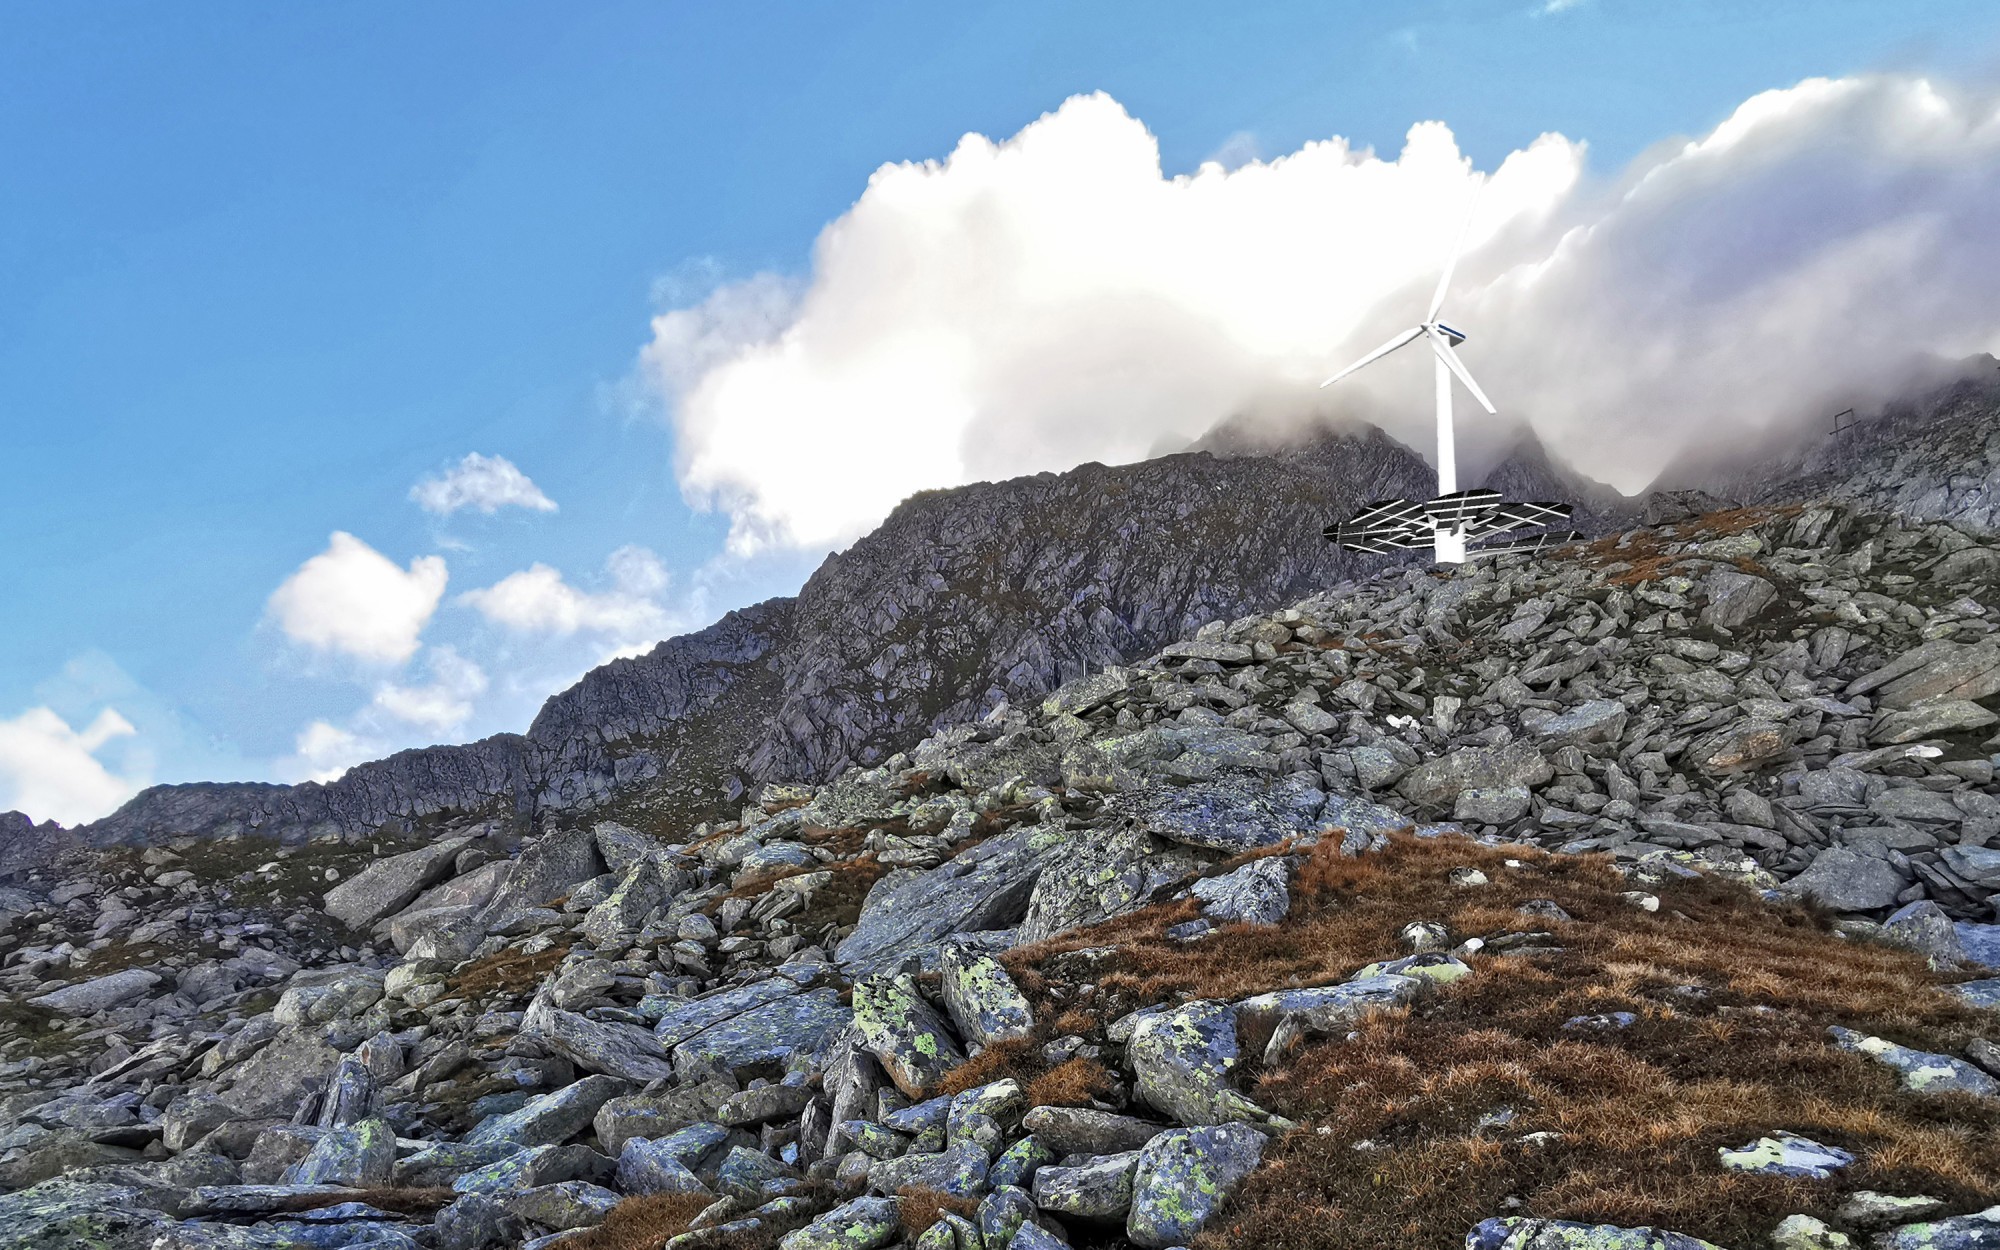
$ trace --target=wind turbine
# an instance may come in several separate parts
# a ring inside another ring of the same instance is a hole
[[[1321,383],[1322,389],[1419,339],[1427,339],[1434,355],[1436,410],[1438,497],[1425,505],[1403,500],[1375,501],[1344,526],[1328,526],[1327,537],[1359,551],[1383,551],[1432,545],[1437,563],[1462,563],[1468,556],[1468,541],[1568,517],[1570,510],[1566,505],[1543,503],[1504,505],[1498,492],[1483,490],[1458,492],[1452,410],[1452,381],[1455,376],[1490,415],[1498,412],[1454,350],[1467,336],[1439,318],[1472,218],[1468,211],[1423,320]],[[1571,535],[1545,535],[1533,541],[1478,548],[1469,554],[1490,554],[1531,549],[1558,537],[1565,542]]]

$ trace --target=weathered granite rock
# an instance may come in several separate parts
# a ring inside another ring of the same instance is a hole
[[[1240,1122],[1279,1125],[1283,1123],[1230,1086],[1231,1075],[1240,1063],[1236,1026],[1237,1010],[1225,1002],[1196,1001],[1139,1020],[1127,1046],[1127,1058],[1135,1074],[1137,1095],[1148,1104],[1187,1126]]]
[[[1733,569],[1717,568],[1706,577],[1703,584],[1709,600],[1699,616],[1703,624],[1732,631],[1742,628],[1772,604],[1778,597],[1777,587],[1766,579]]]
[[[784,1063],[797,1054],[819,1055],[853,1019],[853,1012],[841,1003],[839,991],[828,987],[773,1001],[709,1028],[674,1048],[674,1065],[684,1081],[693,1076],[719,1070],[729,1072],[761,1064]]]
[[[349,1127],[328,1130],[309,1154],[293,1168],[287,1179],[288,1183],[302,1185],[342,1185],[354,1187],[384,1186],[391,1182],[395,1160],[396,1142],[394,1129],[384,1120],[375,1117]]]
[[[857,975],[895,965],[907,954],[935,954],[938,941],[950,934],[1008,928],[1020,920],[1041,869],[1046,836],[1036,828],[1017,828],[978,844],[936,868],[927,871],[890,873],[869,892],[855,931],[841,942],[835,957]]]
[[[1536,788],[1549,782],[1555,776],[1553,767],[1538,750],[1525,744],[1514,743],[1503,746],[1462,748],[1409,770],[1396,785],[1397,792],[1413,803],[1438,811],[1451,808],[1460,792],[1469,789],[1485,789],[1521,786]]]
[[[704,1158],[727,1141],[727,1130],[718,1125],[696,1125],[659,1139],[633,1138],[623,1144],[617,1161],[616,1176],[618,1187],[629,1194],[711,1193],[694,1171]]]
[[[1157,1135],[1139,1153],[1126,1234],[1133,1243],[1156,1250],[1188,1242],[1201,1230],[1239,1184],[1259,1164],[1266,1141],[1264,1133],[1242,1125],[1219,1125],[1200,1128],[1172,1129]]]
[[[1894,905],[1905,884],[1901,875],[1886,861],[1838,847],[1829,847],[1819,851],[1808,868],[1783,886],[1786,891],[1811,898],[1836,911],[1865,911]]]
[[[1948,914],[1932,900],[1924,899],[1904,905],[1891,914],[1883,923],[1882,934],[1885,939],[1914,950],[1941,964],[1954,964],[1966,959],[1966,952]]]
[[[352,928],[364,928],[408,906],[423,890],[450,875],[456,857],[471,841],[467,837],[447,839],[375,862],[327,892],[321,904],[324,912]]]
[[[998,1041],[1027,1036],[1033,1025],[1031,1006],[998,960],[960,943],[947,941],[941,951],[942,997],[959,1035],[969,1044],[984,1048]]]
[[[592,1020],[576,1013],[556,1008],[545,990],[530,1005],[521,1026],[523,1034],[534,1037],[543,1045],[589,1071],[640,1083],[674,1076],[675,1070],[668,1053],[653,1033],[636,1025]]]
[[[1723,1250],[1712,1243],[1683,1234],[1652,1228],[1622,1228],[1610,1225],[1591,1225],[1567,1221],[1506,1217],[1485,1220],[1466,1235],[1466,1250]]]
[[[942,1020],[921,995],[913,978],[901,974],[858,981],[853,987],[854,1023],[866,1048],[874,1055],[886,1074],[907,1097],[918,1098],[965,1057]]]
[[[1018,931],[1021,944],[1032,943],[1074,927],[1122,915],[1146,904],[1162,891],[1205,867],[1207,862],[1200,852],[1159,839],[1140,827],[1122,829],[1106,837],[1080,838],[1060,842],[1045,858]]]
[[[621,1200],[620,1193],[582,1181],[566,1181],[534,1188],[500,1197],[501,1206],[510,1213],[539,1226],[559,1231],[597,1226]]]
[[[1255,860],[1220,876],[1196,881],[1190,891],[1203,905],[1203,915],[1219,923],[1241,923],[1273,925],[1283,920],[1290,910],[1289,867],[1284,858],[1273,856]]]
[[[611,1076],[594,1075],[534,1098],[517,1110],[483,1120],[462,1138],[469,1144],[508,1142],[520,1147],[563,1144],[591,1125],[601,1106],[628,1088],[624,1082]]]
[[[1878,744],[1896,744],[1913,742],[1928,738],[1985,728],[2000,722],[2000,716],[1978,703],[1962,699],[1943,699],[1923,703],[1910,709],[1888,711],[1874,721],[1868,730],[1868,741]]]
[[[1119,1154],[1138,1150],[1170,1126],[1125,1115],[1082,1107],[1044,1106],[1030,1109],[1023,1118],[1023,1127],[1047,1150],[1055,1156]]]
[[[142,996],[161,983],[161,977],[143,968],[130,968],[74,984],[30,999],[33,1005],[70,1015],[90,1015]]]
[[[1036,1171],[1032,1185],[1033,1199],[1037,1207],[1081,1220],[1103,1222],[1122,1220],[1130,1209],[1133,1197],[1133,1180],[1141,1159],[1138,1151],[1094,1158],[1074,1166],[1045,1166]]]
[[[1841,1048],[1862,1054],[1900,1072],[1904,1087],[1919,1094],[1951,1091],[2000,1098],[2000,1081],[1963,1061],[1949,1056],[1919,1051],[1834,1025],[1827,1032]]]
[[[844,1203],[783,1238],[779,1250],[876,1250],[895,1241],[901,1230],[897,1202],[894,1198],[862,1197]]]
[[[1238,782],[1213,782],[1186,786],[1151,788],[1119,799],[1118,810],[1130,814],[1145,830],[1175,843],[1232,854],[1275,844],[1289,836],[1308,831],[1294,824],[1264,796],[1262,788]]]

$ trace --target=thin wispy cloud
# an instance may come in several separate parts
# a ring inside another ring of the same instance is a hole
[[[513,463],[502,456],[486,456],[473,451],[447,471],[424,478],[412,487],[409,498],[426,511],[444,517],[468,508],[490,516],[502,508],[515,507],[542,512],[556,512],[559,506]]]

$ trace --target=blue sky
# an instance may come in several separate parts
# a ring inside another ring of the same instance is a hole
[[[1553,130],[1588,142],[1591,169],[1614,172],[1663,139],[1708,131],[1751,95],[1811,76],[1892,70],[1988,82],[2000,44],[2000,9],[1985,1],[1622,0],[1273,4],[424,4],[272,5],[10,5],[0,12],[0,461],[9,471],[0,499],[0,809],[25,795],[75,816],[90,800],[60,801],[6,771],[7,724],[19,743],[52,712],[121,781],[302,777],[299,735],[317,721],[348,734],[351,750],[522,729],[541,697],[650,629],[698,625],[728,607],[794,589],[819,555],[807,545],[727,558],[728,514],[690,510],[675,476],[676,430],[638,368],[654,316],[761,273],[802,282],[820,229],[849,210],[882,163],[943,158],[966,132],[1007,137],[1077,93],[1105,91],[1155,134],[1168,175],[1338,136],[1394,154],[1414,122],[1440,118],[1482,168]],[[306,642],[287,632],[272,597],[339,530],[396,564],[439,558],[450,579],[408,652]],[[411,489],[474,453],[506,458],[558,507],[427,512]],[[540,564],[559,572],[581,617],[512,617],[461,598]],[[397,719],[379,693],[429,684],[464,714]]]

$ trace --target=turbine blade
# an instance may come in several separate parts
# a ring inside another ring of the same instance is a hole
[[[1433,347],[1439,357],[1489,414],[1497,414],[1497,410],[1474,380],[1467,369],[1441,333],[1433,330],[1431,334]]]
[[[1452,248],[1425,318],[1426,323],[1434,322],[1438,316],[1445,298],[1458,259],[1484,187],[1483,181],[1475,190],[1473,200]]]
[[[1325,387],[1407,344],[1425,333],[1424,327],[1420,326],[1403,333],[1320,384]]]

